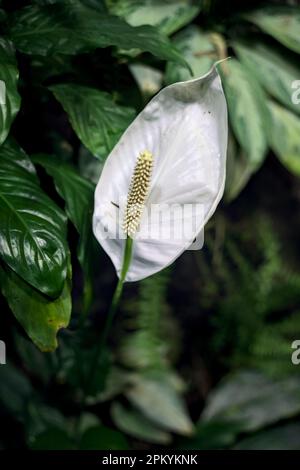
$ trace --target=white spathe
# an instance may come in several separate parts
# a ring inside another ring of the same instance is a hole
[[[153,204],[159,204],[165,217],[161,220],[151,221],[146,210],[141,219],[140,230],[133,242],[132,260],[125,281],[138,281],[159,271],[172,263],[184,251],[191,245],[195,237],[203,230],[204,226],[215,210],[224,190],[228,128],[226,102],[218,72],[215,66],[207,74],[200,78],[173,84],[163,89],[150,101],[125,132],[106,160],[95,193],[95,203],[93,221],[94,234],[112,261],[119,277],[122,265],[125,243],[124,234],[121,228],[129,186],[137,159],[140,153],[146,150],[152,152],[154,162],[149,194],[146,203],[146,208],[150,210]],[[192,214],[188,211],[182,213],[191,229],[182,236],[166,237],[165,234],[174,230],[174,225],[179,224],[183,221],[178,219],[178,210],[174,216],[168,212],[168,207],[174,204],[182,208],[186,204],[191,204],[197,208]],[[115,230],[118,225],[121,236],[117,235]],[[149,237],[149,224],[152,233]]]

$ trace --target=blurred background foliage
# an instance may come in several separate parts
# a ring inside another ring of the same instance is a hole
[[[0,79],[6,83],[6,104],[0,105],[0,217],[1,339],[7,343],[7,365],[0,365],[0,448],[46,449],[148,449],[166,446],[179,449],[300,449],[300,387],[299,368],[291,362],[293,340],[300,339],[300,94],[299,90],[300,10],[298,1],[261,1],[171,0],[161,2],[154,0],[41,0],[29,1],[1,0],[0,5]],[[116,279],[112,264],[94,240],[91,229],[93,191],[106,157],[135,115],[163,85],[205,74],[213,63],[230,55],[231,59],[219,65],[228,104],[230,128],[225,199],[206,228],[204,249],[185,253],[172,267],[141,282],[128,285],[101,363],[94,363],[96,345],[101,334]],[[95,367],[90,388],[85,387],[92,363]]]

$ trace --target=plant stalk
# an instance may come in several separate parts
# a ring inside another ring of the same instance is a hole
[[[91,365],[90,371],[87,378],[85,390],[85,397],[89,392],[91,387],[94,379],[97,368],[104,350],[113,321],[118,308],[123,290],[124,282],[131,262],[133,239],[127,236],[125,247],[122,267],[120,277],[117,284],[112,300],[103,331],[100,339],[95,350],[95,353]]]

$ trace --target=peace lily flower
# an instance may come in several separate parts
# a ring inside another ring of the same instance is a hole
[[[147,105],[128,128],[107,158],[95,192],[95,203],[93,223],[94,234],[112,261],[119,277],[124,281],[138,281],[159,271],[173,262],[183,252],[190,247],[194,240],[200,233],[215,210],[224,190],[227,141],[227,109],[220,78],[215,66],[201,78],[173,84],[162,89]],[[155,217],[151,217],[151,209],[159,207]],[[176,230],[180,225],[184,230]]]

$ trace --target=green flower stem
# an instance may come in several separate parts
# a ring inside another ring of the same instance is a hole
[[[109,311],[103,332],[99,343],[101,347],[101,349],[104,348],[108,336],[111,328],[114,317],[118,308],[123,290],[124,283],[126,275],[130,265],[132,252],[132,240],[129,236],[126,240],[125,249],[121,274],[119,279],[114,293]]]
[[[132,254],[132,249],[133,241],[129,236],[126,241],[122,267],[120,277],[117,284],[112,300],[105,325],[99,342],[98,343],[96,348],[94,357],[92,361],[90,372],[88,377],[87,384],[86,393],[89,393],[92,384],[95,376],[96,371],[108,337],[115,315],[119,305],[123,289],[124,282],[130,265]]]
[[[92,386],[100,359],[101,359],[112,324],[119,305],[123,289],[124,282],[131,262],[133,241],[130,237],[127,237],[126,241],[121,274],[116,287],[112,300],[105,325],[100,339],[96,347],[87,379],[83,391],[83,396],[81,402],[79,416],[75,428],[75,441],[78,442],[80,437],[79,432],[82,413],[83,413],[87,395],[88,395]]]

